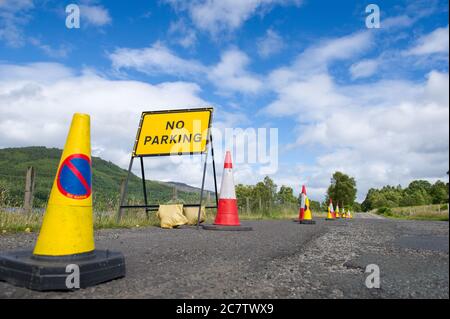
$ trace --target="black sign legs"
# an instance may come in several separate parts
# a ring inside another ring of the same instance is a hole
[[[147,219],[149,218],[148,209],[148,203],[147,196],[146,183],[144,167],[144,163],[142,155],[140,158],[141,170],[142,177],[143,191],[145,207],[145,211]]]
[[[212,161],[213,171],[214,183],[215,191],[216,209],[218,206],[218,200],[219,202],[217,187],[217,182],[216,171],[215,162],[214,151],[212,134],[210,134],[211,149]]]
[[[208,156],[208,152],[206,152],[205,160],[204,164],[203,173],[201,190],[200,195],[200,200],[198,212],[197,229],[198,230],[199,228],[200,218],[202,206],[203,196],[204,187],[205,181],[207,164]]]
[[[150,205],[148,202],[148,199],[146,185],[146,180],[144,164],[144,157],[146,156],[132,156],[130,162],[126,179],[122,194],[120,195],[120,199],[119,208],[117,216],[117,221],[120,222],[123,214],[123,209],[130,208],[144,208],[146,213],[147,218],[149,218],[149,211],[153,211],[158,209],[159,205],[154,204]],[[127,194],[130,175],[132,171],[133,164],[135,157],[139,157],[140,159],[141,172],[142,184],[144,199],[144,205],[124,205]],[[203,195],[204,191],[207,168],[208,156],[207,150],[203,167],[203,172],[199,204],[184,204],[185,207],[198,207],[197,229],[199,229],[200,220],[203,201]],[[205,205],[205,209],[210,208],[218,208],[218,202],[217,181],[215,163],[214,155],[214,151],[211,134],[209,134],[209,139],[211,150],[213,173],[215,192],[216,202],[214,206],[209,206]]]
[[[120,196],[120,200],[118,213],[117,218],[117,222],[121,222],[120,221],[122,217],[123,206],[124,202],[127,192],[129,179],[133,164],[134,159],[133,155],[130,160],[127,176],[126,178],[124,187],[123,192]]]

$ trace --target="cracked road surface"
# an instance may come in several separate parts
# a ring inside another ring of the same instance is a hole
[[[376,219],[367,217],[350,220],[327,221],[317,218],[317,225],[300,225],[288,220],[268,221],[245,221],[255,229],[249,232],[224,232],[200,230],[193,228],[165,230],[154,227],[137,229],[103,230],[96,232],[96,244],[98,248],[122,251],[126,257],[127,277],[96,286],[71,292],[35,292],[0,282],[0,298],[212,298],[449,298],[449,226],[447,222],[406,221],[386,219]],[[0,251],[33,248],[37,234],[14,234],[0,237]],[[365,285],[366,275],[365,270],[368,264],[376,264],[380,267],[381,285],[380,289],[368,289]]]

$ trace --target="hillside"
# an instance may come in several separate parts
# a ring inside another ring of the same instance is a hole
[[[3,205],[18,207],[22,205],[24,192],[26,169],[32,165],[36,170],[36,186],[34,207],[45,207],[56,172],[62,151],[56,148],[34,147],[25,148],[14,148],[0,149],[0,189],[6,190],[6,196],[3,194]],[[127,171],[110,162],[94,156],[92,160],[93,174],[93,186],[94,206],[98,209],[113,209],[117,206],[121,181],[126,177]],[[177,187],[177,197],[187,202],[193,202],[199,199],[199,189],[183,184],[173,182],[169,183],[147,180],[146,184],[150,203],[163,203],[172,199],[173,193],[173,187]],[[139,177],[132,175],[129,182],[128,202],[143,204],[142,183]]]

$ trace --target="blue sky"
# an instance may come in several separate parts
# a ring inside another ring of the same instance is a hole
[[[358,197],[361,201],[370,187],[380,187],[386,184],[406,185],[413,179],[446,179],[449,149],[448,56],[448,1],[333,1],[271,0],[117,1],[0,0],[0,130],[0,147],[39,145],[62,147],[72,112],[87,112],[93,116],[93,152],[126,168],[140,112],[144,110],[212,105],[216,108],[215,122],[217,128],[279,128],[278,170],[269,173],[278,185],[291,185],[297,194],[303,183],[307,185],[313,199],[321,200],[334,170],[341,170],[355,177],[359,188]],[[198,162],[174,164],[162,159],[149,164],[149,178],[180,181],[199,185]],[[236,183],[254,183],[264,177],[260,164],[244,163],[235,170]],[[81,12],[81,29],[67,29],[65,7],[71,3],[79,5]],[[381,11],[381,29],[367,29],[365,6],[376,3]]]

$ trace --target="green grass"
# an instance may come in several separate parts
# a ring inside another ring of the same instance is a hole
[[[115,210],[107,213],[94,212],[94,229],[140,228],[141,227],[160,226],[160,222],[155,212],[149,212],[149,217],[147,217],[142,209],[127,209],[124,214],[120,222],[117,222]],[[38,232],[42,222],[42,213],[34,211],[28,214],[20,212],[8,212],[0,210],[0,235],[22,232]],[[298,211],[290,207],[276,207],[271,210],[255,211],[248,213],[241,209],[239,214],[240,220],[288,220],[298,218]],[[211,224],[214,220],[216,215],[215,209],[208,209],[206,222]],[[326,213],[313,213],[313,218],[318,217],[325,217]]]
[[[153,226],[159,226],[159,222],[154,213],[150,213],[148,219],[144,212],[129,212],[125,213],[120,222],[117,222],[116,217],[116,213],[94,213],[94,229],[133,228]],[[42,213],[34,212],[28,214],[22,213],[0,211],[0,236],[2,235],[21,232],[38,232],[42,222]]]
[[[449,221],[449,213],[445,206],[441,205],[428,205],[424,206],[401,207],[395,208],[380,208],[374,212],[385,217],[390,218],[410,220],[417,220],[440,221]]]

